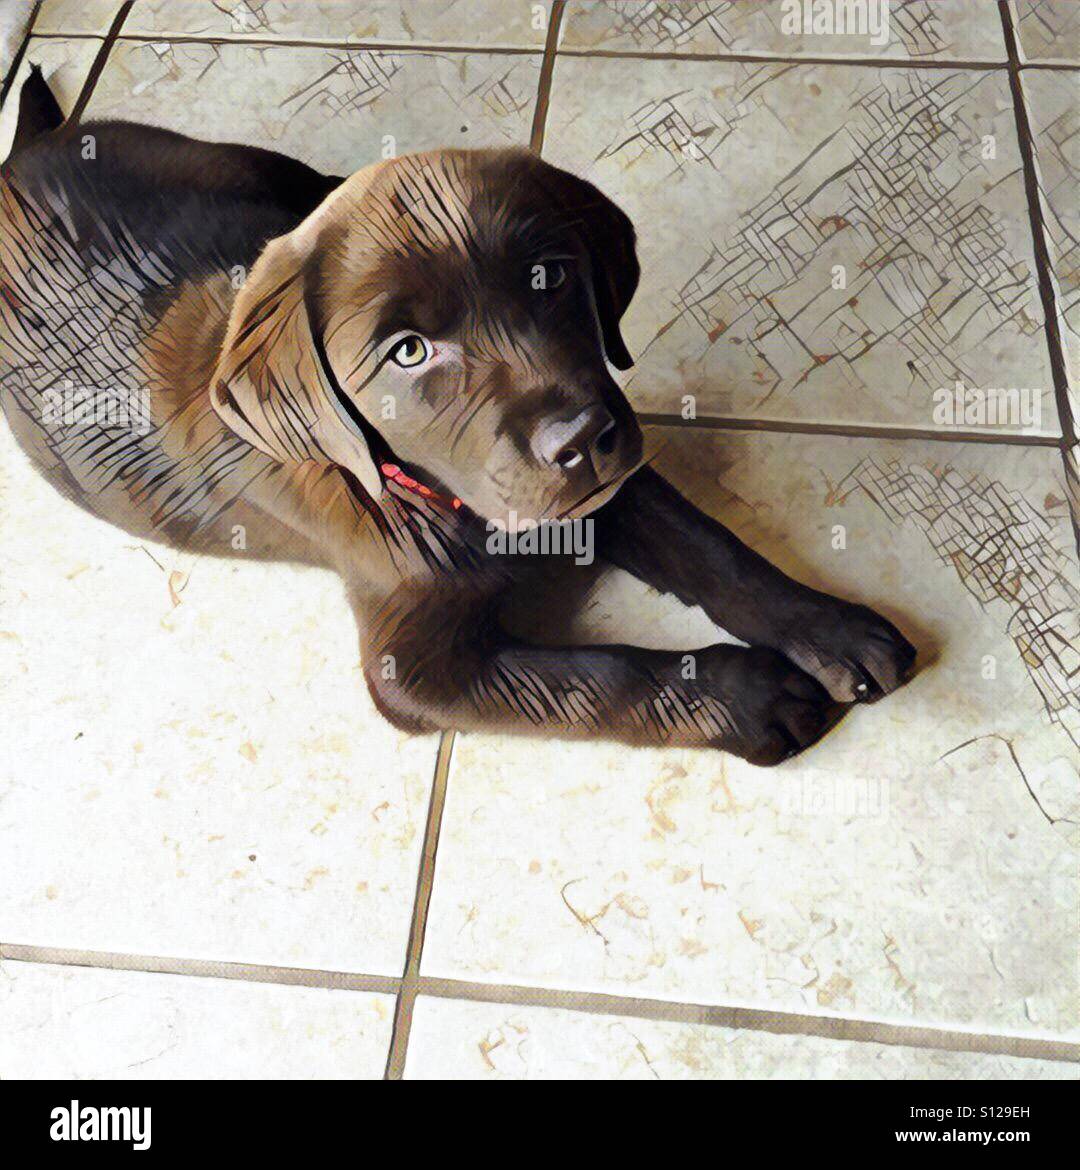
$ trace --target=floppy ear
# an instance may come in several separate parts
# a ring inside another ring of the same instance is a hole
[[[561,205],[578,223],[578,230],[588,250],[593,279],[593,290],[606,357],[617,369],[624,370],[632,366],[633,360],[619,331],[619,323],[631,301],[638,285],[640,269],[636,254],[636,235],[629,217],[592,184],[567,172],[556,170],[559,180]]]
[[[212,408],[232,431],[280,463],[296,463],[311,459],[348,468],[374,499],[382,492],[382,482],[360,427],[351,416],[343,393],[329,364],[321,338],[313,331],[309,309],[310,259],[315,233],[303,225],[293,233],[270,242],[255,264],[233,306],[222,351],[210,386]]]

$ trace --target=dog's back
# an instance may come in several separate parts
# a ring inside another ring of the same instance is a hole
[[[19,443],[55,486],[77,503],[141,533],[190,540],[222,510],[217,486],[244,455],[236,441],[201,416],[199,399],[210,377],[205,360],[218,349],[235,291],[267,241],[289,231],[339,182],[276,154],[248,147],[202,143],[159,129],[122,123],[87,124],[75,130],[56,125],[60,112],[39,73],[24,86],[14,150],[0,171],[0,402]],[[182,451],[164,434],[180,420],[187,427]]]

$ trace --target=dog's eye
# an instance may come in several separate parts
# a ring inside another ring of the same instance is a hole
[[[418,366],[429,359],[432,354],[432,348],[429,342],[421,336],[413,334],[404,338],[395,346],[390,355],[391,359],[400,366],[406,368]]]

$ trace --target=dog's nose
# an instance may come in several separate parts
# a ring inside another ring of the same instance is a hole
[[[587,408],[569,420],[550,419],[544,424],[538,439],[537,447],[540,457],[547,462],[568,471],[590,463],[594,470],[603,459],[614,451],[618,441],[618,428],[615,420],[606,407],[598,404]]]

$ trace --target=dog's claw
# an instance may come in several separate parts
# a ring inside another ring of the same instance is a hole
[[[809,613],[803,612],[791,626],[792,636],[781,640],[780,649],[827,688],[834,700],[844,703],[873,701],[900,687],[910,674],[916,650],[891,623],[864,606],[828,599],[827,603],[817,605]]]

